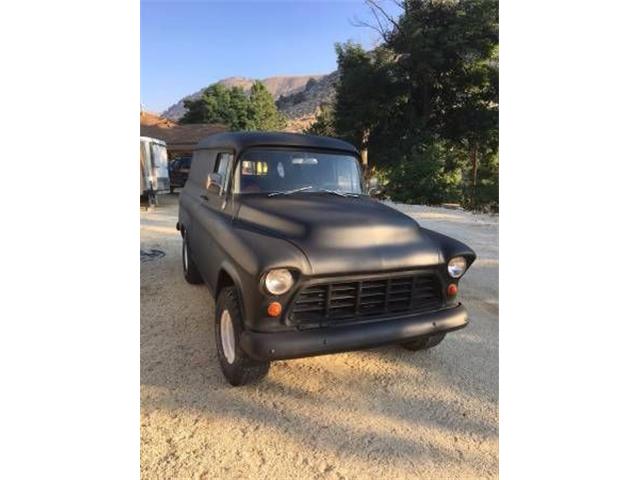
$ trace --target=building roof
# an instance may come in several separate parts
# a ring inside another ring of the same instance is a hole
[[[285,146],[327,149],[345,151],[357,154],[357,149],[349,143],[338,139],[327,137],[294,133],[274,132],[228,132],[214,134],[203,139],[197,144],[196,149],[213,148],[231,148],[236,151],[240,151],[250,147],[263,146]]]
[[[216,133],[223,132],[227,130],[225,126],[218,124],[179,124],[168,119],[146,112],[140,112],[140,135],[161,139],[167,143],[168,148],[187,148],[191,149],[201,140]]]
[[[165,141],[153,137],[143,136],[141,134],[140,139],[142,142],[153,143],[157,143],[166,147],[166,142],[163,142]]]

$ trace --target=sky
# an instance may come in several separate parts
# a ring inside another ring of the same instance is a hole
[[[160,113],[183,97],[223,78],[234,76],[260,78],[281,75],[325,74],[336,70],[335,43],[353,40],[371,49],[379,40],[379,36],[373,29],[353,26],[355,19],[372,21],[371,13],[363,0],[322,1],[318,0],[262,1],[161,1],[141,0],[141,101],[145,110]]]

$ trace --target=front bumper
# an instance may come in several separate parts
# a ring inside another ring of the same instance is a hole
[[[240,346],[245,353],[254,359],[263,361],[289,359],[355,350],[408,341],[433,334],[453,331],[464,327],[469,323],[467,309],[460,304],[454,308],[428,313],[421,313],[373,323],[330,327],[308,330],[277,333],[266,333],[250,331],[243,331],[240,338]]]

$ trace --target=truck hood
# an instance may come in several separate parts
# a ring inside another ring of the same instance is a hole
[[[307,256],[312,272],[304,272],[313,275],[321,275],[417,268],[443,263],[444,259],[438,239],[429,235],[428,231],[423,229],[411,218],[398,211],[368,197],[350,198],[324,193],[305,193],[286,196],[243,195],[237,215],[237,221],[247,228],[255,229],[267,234],[284,238],[295,244]]]

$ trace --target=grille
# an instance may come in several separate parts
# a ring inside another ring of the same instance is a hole
[[[439,279],[433,274],[420,274],[410,276],[352,281],[337,282],[306,287],[297,295],[290,313],[291,320],[295,323],[321,323],[407,312],[439,309],[442,305],[442,294]]]

